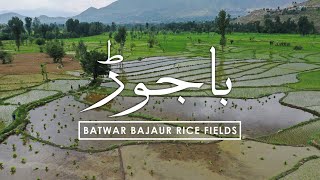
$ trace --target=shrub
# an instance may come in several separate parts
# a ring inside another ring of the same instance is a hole
[[[37,38],[39,39],[36,39],[35,43],[39,46],[41,46],[45,44],[45,39],[41,38]]]
[[[0,51],[0,59],[2,62],[2,64],[8,64],[12,63],[13,59],[13,56],[9,53],[4,51]]]
[[[13,174],[16,172],[16,167],[13,166],[13,168],[12,166],[10,171],[12,175]]]
[[[24,164],[26,163],[26,159],[24,158],[22,158],[21,163]]]
[[[133,51],[133,50],[136,46],[136,44],[135,43],[131,43],[130,46],[130,50]]]
[[[301,46],[296,46],[292,49],[297,50],[302,50],[304,48]]]
[[[276,46],[290,46],[292,44],[285,42],[280,42],[276,43]]]

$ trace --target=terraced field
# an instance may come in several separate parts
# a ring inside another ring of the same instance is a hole
[[[217,81],[215,86],[224,89],[226,78],[230,77],[233,83],[232,92],[225,97],[228,101],[228,105],[224,107],[219,102],[221,97],[214,96],[211,91],[211,60],[207,58],[157,57],[134,61],[124,62],[123,67],[113,66],[112,70],[120,75],[119,79],[125,84],[125,90],[109,104],[95,111],[78,113],[83,109],[112,93],[119,86],[106,77],[98,88],[88,87],[90,80],[78,78],[79,73],[70,73],[71,79],[42,82],[25,81],[26,87],[10,87],[8,92],[10,77],[1,81],[3,88],[0,94],[0,119],[5,124],[1,126],[0,162],[4,166],[0,172],[0,179],[20,179],[27,176],[31,179],[107,179],[141,179],[146,176],[152,179],[170,179],[177,178],[208,179],[214,177],[221,179],[268,179],[293,168],[301,159],[320,154],[318,149],[310,145],[311,141],[318,142],[319,132],[319,90],[317,84],[301,85],[308,74],[320,72],[320,65],[303,59],[311,56],[304,54],[292,61],[275,54],[273,60],[249,59],[245,60],[227,59],[218,59],[216,66]],[[162,120],[177,121],[181,120],[198,121],[226,121],[241,120],[243,124],[243,141],[233,142],[162,142],[158,143],[144,142],[78,141],[77,136],[79,120]],[[152,97],[146,106],[131,116],[113,119],[108,116],[129,108],[145,99],[134,94],[133,90],[138,83],[145,83],[149,89],[156,89],[173,87],[169,84],[155,84],[162,77],[172,77],[191,82],[206,83],[199,89],[190,89],[166,96]],[[309,164],[291,174],[287,177],[304,177],[303,172]],[[177,100],[180,95],[187,99],[183,106]],[[229,51],[237,52],[236,48]],[[310,161],[311,164],[319,161]]]

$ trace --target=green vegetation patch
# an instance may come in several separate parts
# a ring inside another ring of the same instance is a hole
[[[247,80],[263,78],[289,74],[297,73],[302,71],[311,70],[319,67],[320,66],[303,63],[286,63],[288,64],[283,64],[274,68],[270,69],[270,70],[263,73],[257,75],[253,75],[245,76],[241,78],[238,79],[240,80]]]
[[[53,91],[48,91],[36,90],[32,90],[30,91],[8,99],[4,101],[4,103],[13,104],[26,104],[42,99],[47,97],[52,96],[58,93],[59,92]]]
[[[283,103],[294,106],[299,107],[306,110],[310,110],[315,114],[319,116],[320,112],[319,105],[320,107],[320,98],[316,98],[319,97],[320,97],[320,92],[318,91],[300,91],[298,92],[290,92],[282,101]]]
[[[231,39],[235,41],[232,45],[228,42],[224,53],[219,50],[216,55],[219,57],[223,57],[227,59],[260,59],[290,61],[298,60],[312,62],[318,62],[319,57],[318,53],[319,45],[317,35],[311,36],[301,36],[297,34],[281,34],[280,36],[277,34],[239,33],[234,33],[226,35],[229,41]],[[124,55],[125,61],[140,59],[145,57],[166,56],[210,57],[210,53],[209,50],[212,45],[219,49],[220,36],[215,33],[169,33],[163,34],[159,33],[156,37],[158,43],[152,48],[148,47],[149,36],[145,35],[140,38],[131,38],[130,32],[128,32],[128,36],[124,48]],[[66,49],[69,53],[74,54],[73,44],[77,43],[82,39],[88,47],[88,50],[99,50],[106,52],[106,42],[109,38],[107,33],[103,34],[94,36],[78,38],[65,39],[64,42]],[[27,46],[21,46],[19,52],[16,49],[14,41],[3,41],[5,50],[17,53],[39,52],[39,47],[34,43]],[[291,44],[291,47],[274,46],[270,46],[270,41],[275,41],[280,42],[286,42]],[[292,49],[295,46],[303,46],[302,50],[298,52]],[[117,49],[116,43],[112,43],[113,47],[113,53],[115,53]],[[135,44],[135,48],[130,48],[131,44]]]
[[[0,84],[0,90],[3,91],[10,91],[8,90],[13,91],[23,89],[30,88],[34,86],[36,86],[42,83],[13,83],[11,84]]]
[[[281,180],[285,180],[300,179],[316,180],[320,177],[320,173],[319,168],[320,160],[318,157],[317,159],[311,160],[305,163],[301,166],[295,171],[291,173],[283,178],[281,178]]]
[[[34,89],[41,89],[49,91],[56,91],[67,92],[71,90],[77,90],[81,87],[88,85],[91,82],[88,80],[54,80],[56,81],[51,81],[47,83],[41,85],[33,88]]]
[[[278,93],[282,93],[286,92],[291,91],[291,89],[287,87],[283,87],[279,86],[280,87],[257,87],[239,88],[233,88],[230,94],[227,95],[227,97],[232,98],[257,98],[266,96]]]
[[[298,79],[296,78],[296,74],[287,74],[289,75],[284,75],[273,77],[260,79],[244,81],[235,82],[234,85],[234,87],[241,87],[250,86],[254,87],[259,86],[276,86],[283,85],[285,84],[298,82]]]
[[[24,90],[13,90],[11,91],[0,91],[0,99],[4,99],[15,95],[20,94],[26,91]]]
[[[290,84],[289,87],[300,90],[320,90],[320,71],[315,71],[313,72],[308,72],[302,73],[298,75],[299,82],[294,84]]]
[[[320,133],[320,121],[319,119],[308,122],[305,122],[297,125],[288,129],[282,131],[272,135],[259,138],[257,139],[259,140],[268,143],[272,144],[291,145],[308,145],[310,141],[314,136],[316,134]]]

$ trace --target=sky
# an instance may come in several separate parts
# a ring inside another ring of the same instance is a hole
[[[117,0],[0,0],[0,13],[11,12],[15,12],[27,16],[33,16],[31,17],[42,15],[55,16],[59,16],[68,17],[76,15],[91,7],[99,8],[104,7]]]

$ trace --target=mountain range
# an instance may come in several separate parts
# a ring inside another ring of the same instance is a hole
[[[287,6],[292,3],[292,0],[119,0],[107,6],[98,9],[91,7],[78,15],[69,18],[79,19],[82,22],[91,22],[98,21],[104,23],[109,23],[114,22],[122,24],[127,23],[143,23],[147,22],[152,23],[170,22],[189,21],[194,20],[198,21],[205,20],[212,20],[218,13],[221,9],[225,9],[230,14],[234,17],[246,15],[251,10],[262,8],[274,8]],[[42,23],[52,23],[63,24],[68,18],[66,17],[50,17],[43,15],[38,17]],[[15,13],[5,13],[0,15],[0,23],[7,23],[14,15],[24,20],[25,16]],[[301,0],[297,2],[304,1]]]

